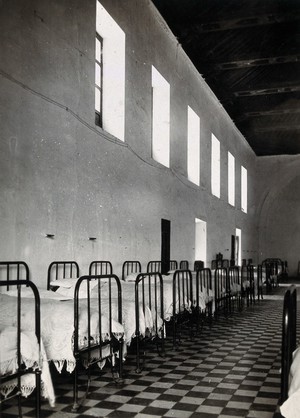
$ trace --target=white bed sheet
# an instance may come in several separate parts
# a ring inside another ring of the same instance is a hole
[[[173,314],[173,278],[170,276],[163,276],[163,300],[164,320],[168,321],[172,318]],[[126,282],[122,281],[122,299],[134,302],[135,300],[135,283],[130,281],[131,282]],[[155,290],[155,286],[153,282],[150,288],[152,303],[152,322],[154,326],[156,313],[154,312]],[[158,328],[162,325],[161,315],[160,308],[160,292],[159,281],[157,284],[157,305],[159,320],[160,318]],[[180,308],[181,309],[185,306],[190,308],[191,304],[187,297],[182,301],[182,305],[183,306],[179,307],[179,299],[177,296],[176,301],[176,307],[175,312],[178,313]],[[139,300],[142,301],[142,286],[143,285],[139,284]],[[147,283],[145,286],[145,294],[148,295],[149,293],[149,287]],[[146,328],[149,326],[146,322]],[[176,290],[176,296],[178,293]]]
[[[300,414],[300,389],[299,389],[290,396],[283,404],[280,408],[281,415],[286,418],[299,418]]]
[[[46,354],[41,340],[41,350],[40,352],[37,339],[34,331],[23,330],[20,335],[21,339],[21,343],[20,347],[21,353],[21,362],[27,370],[31,368],[35,370],[40,367],[41,373],[41,384],[42,394],[49,402],[51,406],[55,406],[55,397]],[[17,327],[13,326],[6,326],[3,322],[3,316],[0,316],[0,376],[13,374],[18,370],[17,349]],[[34,391],[36,381],[34,373],[29,373],[21,376],[21,386],[20,388],[22,396],[27,397]],[[18,385],[18,380],[14,378],[0,385],[0,393],[6,398]]]
[[[72,372],[75,366],[75,359],[73,355],[74,314],[74,300],[63,300],[51,299],[53,292],[49,291],[49,298],[42,298],[40,307],[41,313],[41,335],[47,358],[53,362],[60,373],[65,363],[67,371]],[[17,298],[5,295],[0,295],[0,314],[3,326],[16,326],[16,308]],[[22,328],[30,331],[34,331],[33,308],[34,300],[31,298],[22,298]],[[88,325],[86,303],[83,299],[80,310],[79,331],[79,338],[81,346],[86,344],[87,327]],[[92,317],[91,324],[91,336],[97,341],[99,341],[99,320],[97,306],[91,306],[91,313]],[[107,317],[101,316],[102,330],[102,340],[107,340],[109,336],[108,322]],[[116,321],[113,321],[113,332],[118,339],[124,334],[124,327]]]
[[[289,379],[289,385],[288,398],[283,404],[280,409],[282,415],[286,418],[300,418],[300,346],[293,352],[293,359],[290,370]]]
[[[131,341],[135,336],[136,327],[135,320],[135,309],[134,298],[122,298],[122,322],[124,337],[125,347],[123,347],[123,354],[126,354],[126,345],[130,345]],[[61,284],[55,292],[50,292],[64,299],[73,299],[74,297],[75,286],[78,279],[63,279],[63,280],[52,282],[55,284]],[[140,331],[141,335],[145,335],[147,329],[150,329],[153,325],[151,313],[148,309],[144,315],[141,304],[139,311],[140,323]],[[109,278],[105,278],[100,280],[101,286],[101,294],[102,312],[109,312],[108,299],[109,301],[108,286]],[[98,299],[98,281],[93,279],[90,283],[91,308],[97,313]],[[117,298],[112,298],[112,316],[115,322],[118,320],[118,302]],[[87,288],[84,282],[82,283],[79,294],[80,304],[87,296]],[[111,279],[112,296],[117,294],[117,290],[115,280]],[[94,323],[93,318],[92,319],[91,323]],[[95,318],[98,316],[95,313]]]

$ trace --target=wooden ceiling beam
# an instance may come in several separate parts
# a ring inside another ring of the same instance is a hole
[[[191,34],[191,30],[196,33],[200,34],[201,33],[215,32],[219,31],[230,30],[241,28],[245,28],[249,27],[282,23],[295,21],[300,18],[300,13],[289,13],[281,14],[273,13],[271,14],[259,15],[255,16],[241,17],[233,19],[223,20],[217,21],[213,21],[206,23],[196,24],[198,23],[190,24],[186,29],[187,34]]]
[[[258,111],[246,112],[245,111],[244,116],[248,118],[248,117],[267,116],[276,116],[290,114],[295,114],[300,113],[300,108],[288,108],[290,109],[284,108],[286,109],[273,109],[262,111]]]
[[[279,87],[275,87],[260,89],[254,89],[254,88],[249,90],[237,91],[233,93],[235,97],[257,96],[261,95],[276,94],[289,93],[296,92],[300,91],[300,86],[277,86]]]
[[[295,125],[291,124],[287,125],[278,125],[274,124],[269,126],[261,127],[254,128],[255,133],[256,132],[283,131],[291,131],[300,130],[300,125]]]
[[[258,66],[262,66],[278,64],[293,63],[300,62],[300,55],[288,55],[284,56],[277,56],[265,58],[261,58],[242,60],[238,60],[220,63],[214,65],[218,70],[222,70],[237,69],[253,67]]]

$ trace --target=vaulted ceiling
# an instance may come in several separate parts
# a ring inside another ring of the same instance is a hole
[[[258,156],[269,155],[300,154],[300,0],[152,0],[156,7],[195,66],[214,92],[240,131]]]

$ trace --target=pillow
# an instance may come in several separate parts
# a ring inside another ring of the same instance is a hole
[[[50,282],[50,286],[57,287],[70,288],[77,282],[78,278],[64,278],[62,279],[54,280]]]
[[[140,273],[131,273],[123,279],[126,281],[131,282],[135,282],[138,274]]]
[[[167,276],[170,280],[171,279],[174,277],[174,274],[176,270],[169,270],[167,274]]]
[[[70,298],[74,298],[75,288],[77,282],[77,278],[76,280],[73,279],[74,282],[72,286],[68,288],[64,287],[60,287],[54,292],[62,296]],[[79,298],[87,298],[87,287],[86,283],[82,283],[80,286],[79,291]],[[93,289],[93,288],[97,286],[98,280],[91,280],[90,283],[90,293]]]

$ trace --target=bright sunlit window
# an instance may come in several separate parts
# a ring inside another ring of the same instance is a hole
[[[211,186],[212,194],[219,198],[220,198],[220,143],[218,139],[212,134],[211,153]]]
[[[96,13],[96,40],[95,63],[95,122],[105,130],[124,142],[125,118],[125,34],[123,31],[99,2],[97,0]]]
[[[154,66],[152,66],[152,155],[153,159],[167,167],[170,167],[170,86],[163,76],[158,72]]]
[[[246,213],[247,213],[247,169],[245,169],[242,165],[241,170],[241,210]]]
[[[103,58],[102,60],[103,54],[103,40],[98,33],[97,35],[96,33],[95,48],[96,48],[95,53],[95,121],[96,125],[102,127],[102,121],[103,107],[102,103],[103,95]]]
[[[188,179],[192,182],[199,186],[200,182],[200,119],[198,115],[188,106],[188,135],[187,158],[187,167]]]
[[[228,202],[233,206],[235,206],[235,159],[233,155],[229,152],[228,153]]]

